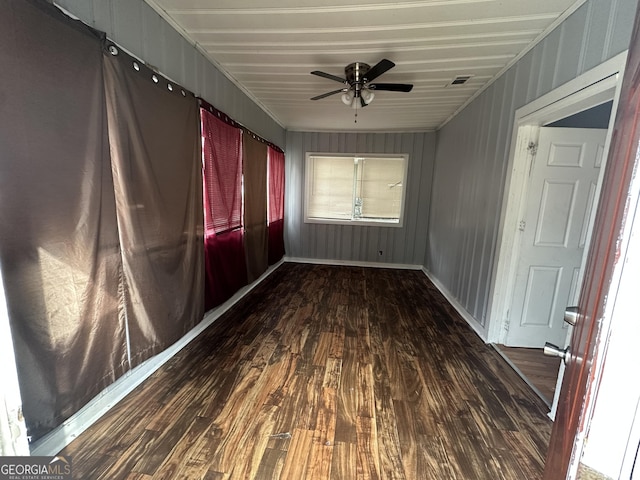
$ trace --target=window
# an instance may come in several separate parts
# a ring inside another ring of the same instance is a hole
[[[267,221],[268,225],[280,220],[284,220],[284,187],[285,177],[284,179],[285,158],[284,153],[269,146],[268,149],[268,163],[267,176],[268,180],[267,203],[267,208],[268,214]]]
[[[402,217],[403,213],[408,155],[362,155],[358,156],[337,154],[306,153],[306,178],[305,223],[370,224],[393,226],[402,226]]]
[[[205,228],[205,234],[219,234],[240,228],[242,223],[242,130],[227,124],[205,109],[201,109],[203,172],[204,194]]]

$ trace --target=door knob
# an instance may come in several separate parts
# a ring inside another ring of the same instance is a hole
[[[557,357],[561,358],[566,365],[570,358],[570,347],[566,347],[564,350],[553,344],[546,341],[543,351],[544,355],[550,356]]]
[[[573,326],[575,326],[579,314],[579,310],[577,306],[570,306],[572,307],[567,307],[564,314],[564,321],[569,324]]]

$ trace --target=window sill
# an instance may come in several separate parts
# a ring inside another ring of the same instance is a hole
[[[305,218],[303,223],[317,224],[334,225],[363,226],[388,227],[394,227],[398,228],[403,226],[401,220],[383,219],[346,219],[342,220],[323,218]]]

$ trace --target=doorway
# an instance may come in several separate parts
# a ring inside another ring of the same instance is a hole
[[[505,344],[512,347],[540,348],[547,342],[562,346],[567,336],[568,324],[562,320],[567,306],[575,304],[578,298],[582,262],[598,185],[611,108],[601,117],[593,119],[594,128],[558,127],[554,123],[536,129],[537,142],[530,144],[532,152],[527,184],[527,193],[521,219],[518,226],[519,255],[516,264],[514,290],[509,308],[510,321],[505,332]],[[571,117],[592,119],[592,111],[599,112],[602,106],[596,106]]]
[[[552,419],[555,412],[563,370],[558,358],[549,363],[542,358],[543,339],[551,323],[562,326],[562,317],[556,319],[565,309],[564,303],[579,295],[586,256],[581,252],[576,261],[579,266],[572,269],[571,292],[554,295],[554,288],[548,288],[550,276],[554,272],[538,258],[540,285],[547,288],[547,293],[535,293],[527,299],[533,305],[538,301],[536,297],[547,297],[547,308],[542,308],[538,320],[537,340],[530,340],[527,334],[515,335],[514,330],[524,326],[522,305],[526,300],[527,288],[532,291],[530,276],[524,275],[521,258],[526,252],[523,246],[527,209],[531,210],[530,196],[536,187],[530,179],[542,129],[600,127],[607,128],[599,156],[605,162],[611,136],[609,125],[613,124],[626,56],[626,51],[518,110],[515,117],[510,154],[510,171],[507,179],[503,205],[498,261],[495,271],[490,312],[489,340],[532,388],[550,404]],[[588,251],[596,207],[584,216],[582,238],[583,252]],[[549,390],[537,387],[533,381],[542,368],[553,369],[545,373],[547,383],[555,383],[554,399],[549,398]],[[604,167],[603,163],[595,174],[595,183],[591,189],[591,204],[597,206]],[[565,328],[555,335],[561,349],[570,337],[570,328]],[[513,350],[499,347],[506,344],[510,347],[535,347],[531,350]],[[559,199],[565,198],[568,205],[572,199],[558,189]],[[536,219],[542,215],[540,208],[536,213]],[[555,322],[550,322],[552,309]],[[551,298],[557,305],[551,308]],[[519,303],[521,309],[514,308]],[[546,390],[546,396],[540,393]]]

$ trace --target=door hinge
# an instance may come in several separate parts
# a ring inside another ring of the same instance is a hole
[[[532,141],[528,144],[527,149],[531,156],[529,171],[529,178],[531,175],[532,171],[537,152],[538,146],[538,144]]]
[[[526,226],[526,222],[525,220],[521,220],[519,223],[518,228],[519,231],[524,232]]]

